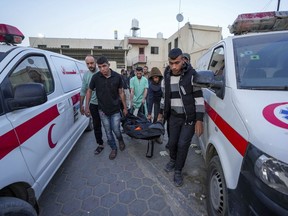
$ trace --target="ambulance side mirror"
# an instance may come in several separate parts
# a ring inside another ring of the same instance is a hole
[[[222,88],[224,84],[222,80],[216,80],[213,71],[207,70],[203,71],[197,71],[197,75],[195,77],[194,75],[193,82],[195,86],[197,86],[205,88],[211,88],[220,89]]]
[[[37,83],[28,83],[26,84],[21,84],[16,86],[14,90],[14,97],[7,100],[8,106],[9,107],[11,111],[36,106],[45,103],[47,100],[47,95],[43,84]]]

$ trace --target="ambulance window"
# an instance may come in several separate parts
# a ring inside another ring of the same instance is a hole
[[[81,80],[81,76],[77,66],[75,60],[68,58],[64,56],[51,56],[51,58],[58,72],[58,73],[63,90],[66,93],[72,91],[78,88],[81,88],[82,83]]]
[[[212,55],[212,57],[209,65],[208,70],[212,70],[214,72],[215,76],[215,78],[219,79],[223,79],[224,77],[225,62],[224,57],[224,49],[223,47],[219,47],[215,49]]]
[[[236,37],[233,41],[235,64],[235,68],[238,88],[242,89],[261,90],[287,90],[288,77],[287,68],[287,59],[288,42],[287,33],[278,32],[276,33],[262,34],[252,35],[248,37]]]
[[[220,47],[215,48],[212,54],[212,55],[208,68],[208,70],[210,70],[214,72],[214,76],[215,80],[224,82],[225,81],[224,77],[225,73],[225,64],[224,53],[224,49],[221,45]],[[225,88],[223,87],[219,88],[215,88],[211,87],[211,90],[215,92],[218,97],[222,99],[224,98],[224,92]]]
[[[42,56],[30,56],[21,61],[20,63],[13,71],[9,78],[13,88],[18,85],[21,84],[34,82],[41,83],[43,84],[47,94],[50,94],[54,89],[54,84],[51,72],[50,71],[46,61],[44,57]]]
[[[83,76],[86,71],[87,71],[87,67],[85,63],[83,62],[76,62],[76,64],[82,79],[83,79]]]

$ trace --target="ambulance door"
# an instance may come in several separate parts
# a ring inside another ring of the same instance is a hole
[[[6,175],[1,175],[0,182],[0,188],[4,187],[11,184],[13,182],[20,181],[33,183],[33,179],[30,174],[25,163],[19,148],[19,142],[15,132],[10,122],[6,117],[3,104],[4,99],[2,98],[3,94],[2,90],[0,90],[0,123],[1,121],[0,128],[0,172]],[[0,88],[2,89],[2,84]]]
[[[63,93],[61,97],[65,98],[68,102],[68,106],[66,110],[65,119],[65,125],[68,127],[67,134],[65,134],[66,145],[65,147],[67,152],[72,148],[87,126],[89,119],[85,115],[81,115],[80,110],[80,91],[82,84],[82,79],[80,73],[76,64],[76,60],[68,58],[62,56],[54,56],[50,56],[57,72],[57,75],[60,81],[62,88]]]
[[[203,94],[205,101],[205,107],[206,111],[204,115],[204,132],[203,136],[205,141],[201,143],[202,147],[206,148],[209,141],[208,139],[212,136],[212,133],[218,132],[218,126],[214,124],[222,117],[218,115],[219,110],[222,110],[225,105],[223,98],[224,98],[224,94],[225,84],[222,89],[205,88],[201,90],[203,90]],[[213,70],[214,74],[216,80],[225,82],[225,70],[224,49],[222,45],[212,50],[211,58],[206,60],[207,68],[206,70]]]
[[[63,159],[59,156],[61,153],[61,149],[65,142],[61,142],[61,138],[67,133],[67,127],[65,123],[65,110],[68,106],[68,101],[62,100],[57,96],[62,94],[56,90],[57,79],[52,75],[46,56],[40,53],[33,53],[33,55],[26,51],[18,55],[17,59],[13,59],[6,69],[9,70],[9,74],[6,78],[12,89],[19,84],[36,82],[43,84],[48,96],[48,101],[40,105],[8,112],[7,117],[13,126],[19,141],[21,151],[29,169],[36,182],[41,183],[32,186],[36,187],[40,187],[40,189],[35,191],[37,196],[42,188],[50,179],[58,167],[59,163]]]

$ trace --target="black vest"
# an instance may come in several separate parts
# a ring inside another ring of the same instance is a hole
[[[196,114],[195,101],[193,93],[193,87],[191,82],[192,78],[196,75],[196,71],[194,70],[190,64],[185,63],[183,66],[180,79],[179,82],[179,93],[181,97],[182,102],[184,106],[185,117],[186,119],[186,123],[190,123],[194,122],[196,118]],[[171,97],[170,99],[171,91],[171,83],[170,85],[171,73],[172,73],[169,67],[168,66],[165,70],[164,74],[165,84],[165,93],[164,98],[165,96],[164,111],[164,118],[167,119],[169,118],[171,110]]]

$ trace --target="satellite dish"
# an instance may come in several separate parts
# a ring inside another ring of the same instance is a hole
[[[181,15],[180,13],[176,15],[176,18],[178,22],[182,22],[184,18],[182,14]]]

